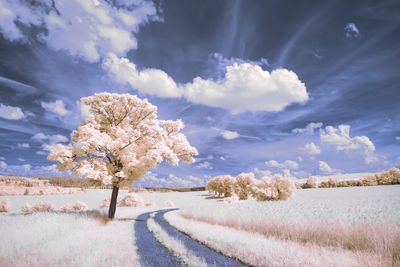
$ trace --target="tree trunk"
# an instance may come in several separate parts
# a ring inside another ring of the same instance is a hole
[[[114,185],[113,188],[111,199],[110,205],[109,207],[108,218],[113,219],[115,214],[117,201],[118,194],[119,188],[118,186]]]

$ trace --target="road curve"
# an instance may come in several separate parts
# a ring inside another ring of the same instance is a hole
[[[199,257],[203,257],[206,261],[208,266],[227,266],[231,267],[242,266],[246,266],[246,265],[232,258],[223,255],[196,241],[191,238],[187,235],[179,231],[173,227],[165,220],[164,215],[165,213],[178,209],[169,209],[167,210],[161,210],[156,212],[154,219],[170,236],[182,242],[188,250],[189,250],[195,255]]]
[[[163,266],[167,267],[184,266],[170,251],[157,241],[153,235],[147,227],[147,221],[153,212],[149,212],[140,215],[136,220],[134,226],[137,249],[138,254],[140,259],[140,264],[144,267],[156,267]]]

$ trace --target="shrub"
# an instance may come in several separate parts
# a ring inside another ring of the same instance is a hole
[[[146,206],[155,207],[156,205],[155,201],[153,200],[148,201],[145,205]]]
[[[74,210],[73,205],[69,204],[64,205],[66,206],[61,207],[61,210],[65,212],[69,211],[73,211]]]
[[[31,210],[31,208],[29,204],[27,203],[26,203],[21,207],[21,211],[24,212],[30,212]]]
[[[26,189],[25,188],[24,195],[29,195],[29,191],[30,190]]]
[[[171,201],[165,201],[164,204],[166,207],[175,207],[174,203]]]
[[[235,194],[231,195],[233,196],[224,199],[224,203],[231,204],[231,203],[235,203],[239,202],[239,197]]]
[[[108,195],[105,199],[104,198],[100,207],[101,208],[105,208],[109,206],[111,201],[111,197],[109,196]]]
[[[4,199],[0,204],[0,212],[9,212],[11,209],[10,204],[8,199]]]
[[[39,202],[39,203],[35,205],[32,207],[32,211],[36,212],[45,211],[53,211],[54,209],[53,205],[51,203],[45,202]]]
[[[219,176],[215,177],[208,182],[206,186],[206,189],[211,192],[218,193],[219,195],[223,195],[225,197],[229,197],[231,196],[233,192],[234,178],[229,175],[221,175],[223,176]]]
[[[83,202],[79,201],[77,201],[74,206],[73,205],[74,210],[80,211],[81,210],[87,210],[88,208],[87,204]]]
[[[295,184],[292,180],[281,178],[280,176],[276,176],[271,180],[267,178],[264,178],[255,184],[252,188],[252,194],[254,198],[258,201],[279,200],[286,200],[294,195],[294,191],[296,190]]]
[[[316,188],[318,187],[317,180],[315,176],[310,176],[307,180],[305,184],[302,185],[302,188],[306,189],[307,188]]]
[[[254,178],[254,174],[250,172],[251,173],[242,173],[238,175],[234,181],[234,182],[233,186],[236,197],[238,197],[243,200],[248,199],[248,198],[252,191],[252,186],[256,183],[256,179]]]
[[[133,193],[129,193],[121,200],[119,205],[122,206],[131,206],[135,207],[142,206],[144,205],[144,201],[142,197],[140,195]]]

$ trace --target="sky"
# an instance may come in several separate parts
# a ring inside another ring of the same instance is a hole
[[[185,124],[183,132],[199,152],[195,164],[174,166],[164,163],[149,172],[133,186],[201,186],[214,176],[228,174],[235,176],[243,172],[254,172],[257,178],[279,174],[294,179],[320,175],[384,171],[400,164],[400,2],[387,0],[333,1],[309,0],[305,1],[175,0],[0,0],[0,175],[14,174],[27,177],[42,176],[69,176],[55,168],[56,163],[45,159],[56,143],[68,144],[71,134],[86,117],[88,110],[80,103],[80,98],[102,92],[129,93],[148,100],[157,107],[160,119],[182,119]]]

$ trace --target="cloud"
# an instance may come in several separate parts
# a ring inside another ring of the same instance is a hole
[[[212,77],[216,76],[216,78],[220,78],[225,74],[226,70],[227,67],[232,65],[235,63],[239,64],[248,63],[252,65],[265,66],[269,66],[268,60],[264,58],[262,58],[259,60],[255,61],[242,59],[240,58],[227,58],[221,54],[219,53],[212,53],[208,55],[207,66],[208,64],[207,73],[209,73]]]
[[[221,156],[220,159],[224,161],[226,160],[225,157]]]
[[[329,173],[337,172],[335,171],[337,170],[332,168],[328,165],[329,164],[323,161],[319,161],[319,169],[324,172]]]
[[[47,166],[42,166],[40,167],[42,170],[56,174],[60,173],[60,169],[59,171],[56,167],[58,166],[55,164]]]
[[[66,110],[64,102],[61,100],[57,100],[54,102],[41,102],[41,106],[46,110],[57,114],[61,116],[64,116],[70,113],[70,111]]]
[[[75,102],[78,109],[80,113],[79,112],[79,117],[80,117],[85,120],[90,114],[90,106],[88,106],[84,104],[80,101],[79,100]]]
[[[197,76],[192,83],[185,84],[184,97],[194,103],[203,104],[208,106],[225,108],[236,114],[247,111],[281,111],[287,106],[293,103],[301,103],[308,100],[308,96],[305,85],[300,81],[294,72],[284,69],[275,70],[270,73],[264,70],[259,66],[246,63],[240,64],[234,63],[233,65],[226,68],[226,73],[224,78],[216,81],[210,80],[205,80]]]
[[[157,11],[154,5],[151,1],[135,1],[130,4],[124,3],[117,6],[108,1],[96,0],[91,1],[83,0],[61,0],[54,2],[54,7],[52,7],[52,1],[42,1],[39,5],[35,2],[3,1],[0,4],[1,15],[0,24],[0,29],[3,35],[11,41],[20,40],[24,40],[24,34],[17,25],[23,24],[28,27],[34,25],[46,29],[38,34],[37,38],[55,51],[68,51],[71,55],[79,57],[91,62],[96,62],[109,52],[119,55],[125,55],[128,51],[137,47],[137,41],[135,37],[131,32],[137,32],[140,25],[150,20],[157,20]]]
[[[18,157],[17,160],[23,162],[27,161],[26,160],[22,158]]]
[[[344,28],[346,38],[359,38],[361,36],[359,31],[355,24],[353,23],[348,23]]]
[[[293,133],[305,133],[305,132],[312,135],[313,133],[314,135],[314,130],[322,127],[323,125],[323,123],[319,122],[317,123],[311,122],[304,128],[297,128],[292,130]]]
[[[396,140],[400,141],[400,136],[396,136],[398,137],[395,137]]]
[[[239,134],[237,132],[233,131],[226,130],[222,132],[222,137],[225,139],[230,140],[235,139],[239,137]]]
[[[321,142],[335,147],[337,151],[343,151],[347,152],[352,151],[361,151],[364,155],[365,163],[369,164],[378,160],[377,156],[374,154],[375,146],[367,136],[360,136],[350,137],[350,125],[339,125],[337,129],[331,126],[326,126],[325,130],[321,129],[320,136]]]
[[[177,176],[173,174],[169,174],[167,177],[163,178],[158,176],[158,174],[148,171],[139,181],[135,182],[135,186],[146,187],[188,187],[203,186],[205,185],[205,181],[197,177],[191,176],[187,176],[186,179],[182,178],[180,178]]]
[[[206,161],[205,161],[201,163],[196,166],[196,168],[212,169],[213,169],[213,168],[210,162]]]
[[[271,161],[265,162],[265,163],[267,167],[274,167],[282,169],[288,169],[295,170],[299,168],[299,164],[296,162],[291,160],[287,160],[282,163],[280,163],[274,160],[269,160]]]
[[[51,150],[55,149],[58,143],[64,143],[69,141],[69,139],[65,136],[59,134],[53,135],[47,135],[41,132],[36,134],[32,137],[32,140],[37,142],[42,143],[41,146],[43,151],[37,151],[36,154],[41,155],[47,155],[48,153],[44,151],[46,151],[50,152]]]
[[[30,148],[30,144],[28,143],[18,143],[17,146],[19,148]]]
[[[265,71],[259,66],[247,63],[239,64],[235,63],[231,66],[227,66],[225,77],[217,81],[207,80],[197,77],[190,83],[179,86],[164,71],[153,69],[137,70],[136,65],[125,58],[119,58],[110,52],[109,56],[103,63],[104,68],[109,71],[112,77],[118,82],[124,84],[129,84],[132,88],[137,90],[141,93],[155,95],[161,97],[184,97],[191,102],[214,107],[221,107],[229,110],[234,114],[249,111],[281,111],[287,106],[293,103],[301,103],[308,100],[308,96],[305,85],[300,81],[294,72],[284,69],[279,69],[271,72]]]
[[[300,147],[299,149],[305,152],[310,155],[316,155],[321,153],[321,149],[316,145],[312,142],[312,143],[307,144],[303,147]]]
[[[9,166],[3,161],[0,161],[0,168],[5,169]]]
[[[147,69],[140,71],[138,71],[135,64],[126,58],[118,58],[114,53],[110,53],[108,58],[103,63],[104,68],[108,70],[114,79],[121,84],[129,84],[132,88],[137,90],[141,93],[155,95],[161,97],[182,97],[182,88],[178,87],[172,78],[162,71],[157,69]]]
[[[258,168],[254,168],[254,173],[256,177],[261,178],[265,177],[269,177],[269,178],[273,176],[271,171],[267,170],[261,170]]]
[[[63,142],[68,142],[69,139],[65,136],[59,134],[53,135],[47,135],[41,132],[36,134],[32,137],[32,140],[39,142],[44,142],[44,140],[48,140],[50,144],[53,144]]]
[[[7,106],[2,104],[0,104],[0,118],[11,120],[20,120],[24,118],[25,116],[21,109],[18,107]]]

